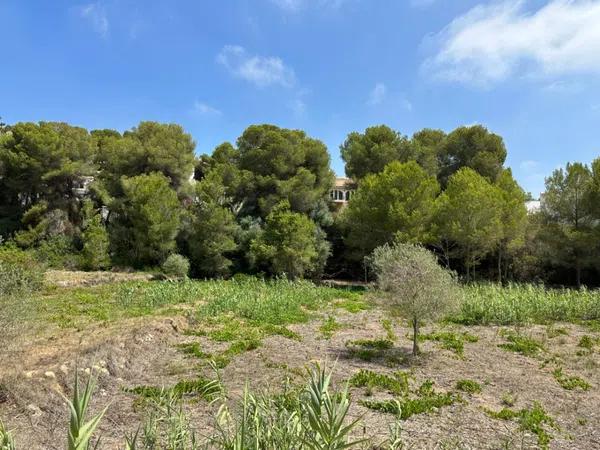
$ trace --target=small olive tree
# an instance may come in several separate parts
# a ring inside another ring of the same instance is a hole
[[[452,272],[445,269],[440,266],[435,255],[421,246],[410,244],[397,243],[393,245],[386,244],[375,249],[370,260],[377,276],[377,294],[385,303],[392,313],[409,318],[413,327],[413,353],[415,357],[419,352],[418,342],[419,322],[425,320],[434,320],[449,312],[457,306],[460,292]]]

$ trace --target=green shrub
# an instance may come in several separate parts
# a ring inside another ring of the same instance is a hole
[[[190,264],[187,258],[181,255],[177,254],[170,254],[161,267],[164,274],[172,277],[181,278],[185,278],[189,275]]]
[[[2,247],[0,250],[0,296],[13,295],[21,295],[30,293],[40,288],[43,281],[43,266],[36,261],[29,253],[10,247]]]
[[[67,236],[61,235],[59,236],[53,236],[41,241],[35,251],[36,258],[42,263],[50,267],[60,269],[77,269],[81,267],[82,263],[81,257],[74,246],[73,239]]]

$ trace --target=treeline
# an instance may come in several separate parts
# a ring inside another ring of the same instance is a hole
[[[395,240],[425,244],[438,254],[442,263],[463,274],[466,279],[480,278],[536,280],[558,283],[593,282],[600,259],[598,255],[600,164],[597,160],[591,168],[576,163],[549,176],[541,213],[528,216],[525,206],[527,196],[504,166],[507,151],[501,138],[480,126],[461,127],[448,134],[438,130],[424,129],[409,138],[383,125],[366,129],[364,133],[352,132],[340,147],[348,176],[354,180],[356,192],[345,209],[337,213],[328,196],[334,180],[326,145],[300,131],[265,125],[249,126],[235,143],[220,144],[211,155],[196,157],[194,140],[179,125],[144,122],[123,134],[113,130],[88,130],[63,123],[43,122],[0,125],[0,233],[6,245],[30,251],[49,265],[88,269],[119,267],[147,268],[162,265],[170,255],[179,254],[189,259],[193,277],[226,277],[238,272],[299,277],[365,277],[365,257],[381,244]]]

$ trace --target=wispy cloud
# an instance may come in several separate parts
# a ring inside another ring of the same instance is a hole
[[[79,8],[79,13],[81,17],[89,22],[95,32],[103,38],[107,38],[109,31],[109,22],[106,13],[105,7],[99,2],[85,4]]]
[[[527,0],[504,0],[486,5],[480,5],[454,20],[436,37],[439,42],[439,49],[436,55],[425,62],[424,69],[442,79],[484,85],[500,82],[512,76],[558,76],[583,73],[600,74],[600,1],[584,0],[552,0],[542,7],[534,11],[527,11]]]
[[[368,98],[367,103],[368,105],[375,106],[381,104],[384,100],[386,96],[387,92],[387,88],[384,83],[378,82],[371,91]]]
[[[246,80],[260,87],[278,84],[285,87],[290,87],[294,85],[295,81],[295,75],[293,70],[284,64],[280,58],[271,56],[267,57],[263,56],[249,54],[243,47],[239,46],[228,45],[223,48],[217,57],[217,62],[224,66],[235,76]]]
[[[202,115],[213,116],[218,116],[222,115],[222,111],[203,102],[197,101],[195,101],[193,106],[193,110],[194,112]]]

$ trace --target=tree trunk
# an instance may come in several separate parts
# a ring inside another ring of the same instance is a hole
[[[580,289],[581,287],[581,266],[578,258],[576,261],[576,281],[577,289]]]
[[[418,340],[419,324],[418,319],[414,318],[413,319],[413,350],[412,352],[413,356],[417,356],[419,353]]]
[[[502,252],[500,248],[498,251],[498,252],[497,271],[498,269],[498,282],[501,286],[502,282]]]

